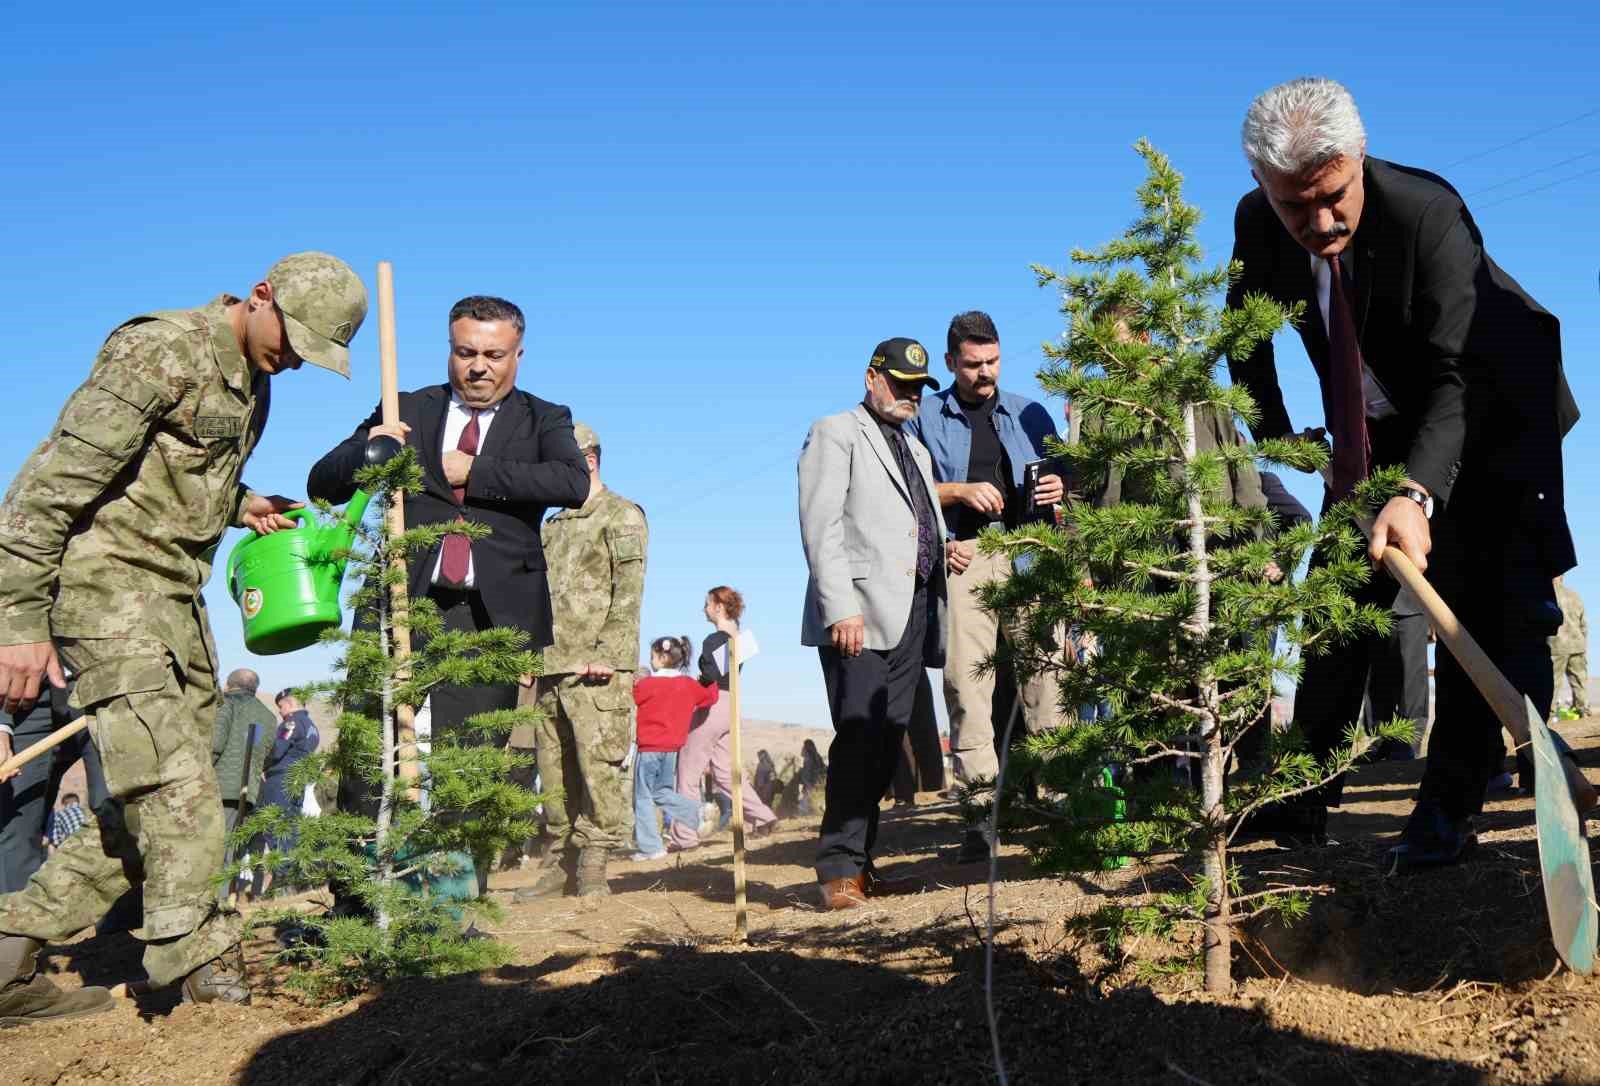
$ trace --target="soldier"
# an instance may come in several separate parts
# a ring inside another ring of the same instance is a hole
[[[562,799],[545,805],[546,824],[554,840],[537,881],[513,895],[520,902],[565,893],[581,896],[609,894],[605,870],[609,853],[626,845],[631,835],[630,747],[634,738],[632,684],[639,657],[640,619],[648,540],[646,518],[640,507],[605,487],[600,478],[601,444],[595,432],[580,421],[573,429],[591,475],[589,498],[580,508],[557,513],[545,521],[542,534],[552,589],[555,643],[543,653],[544,673],[522,699],[534,701],[543,716],[537,730],[537,763],[543,790],[562,793]]]
[[[78,675],[73,702],[86,712],[111,797],[124,803],[125,817],[91,821],[37,871],[24,889],[0,898],[0,1026],[109,1010],[113,1000],[103,987],[64,993],[34,969],[43,942],[67,938],[92,925],[130,886],[144,886],[143,962],[152,986],[180,983],[185,1001],[248,1003],[237,915],[220,912],[210,881],[223,856],[223,808],[208,749],[218,708],[215,651],[201,594],[223,531],[231,523],[263,534],[295,525],[282,514],[301,503],[256,494],[241,483],[242,468],[260,438],[268,414],[269,378],[308,361],[349,377],[348,345],[367,313],[366,289],[348,265],[326,254],[308,251],[279,260],[243,299],[224,293],[200,308],[154,312],[121,324],[103,345],[87,381],[70,397],[48,437],[25,463],[0,507],[0,709],[26,712],[46,681],[61,688],[63,658]]]
[[[1577,592],[1560,577],[1555,577],[1554,584],[1557,601],[1564,617],[1562,624],[1555,635],[1550,638],[1555,690],[1559,690],[1563,677],[1567,680],[1570,690],[1570,707],[1580,716],[1589,716],[1588,694],[1587,653],[1588,634],[1586,618],[1582,602]]]

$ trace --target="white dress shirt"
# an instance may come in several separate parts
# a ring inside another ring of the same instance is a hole
[[[1385,419],[1399,414],[1382,386],[1363,361],[1362,371],[1363,381],[1363,393],[1367,417],[1374,420]],[[1327,260],[1311,253],[1311,267],[1324,330],[1330,331],[1329,313],[1331,288],[1331,266]]]
[[[462,435],[471,420],[474,409],[467,406],[453,391],[450,404],[446,412],[440,450],[441,459],[446,452],[456,451]],[[479,427],[478,448],[483,449],[488,433],[502,400],[488,407],[476,409]],[[468,588],[475,588],[475,566],[470,556],[464,585]],[[441,546],[432,577],[432,583],[441,584],[441,575],[443,547]]]

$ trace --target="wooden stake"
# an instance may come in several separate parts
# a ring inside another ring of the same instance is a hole
[[[52,733],[49,737],[17,753],[0,765],[0,778],[17,770],[35,758],[49,751],[82,731],[88,726],[90,718],[86,715]],[[41,698],[49,698],[48,686],[41,693]]]
[[[740,693],[740,665],[738,651],[738,634],[731,636],[728,645],[730,716],[730,738],[732,765],[732,818],[734,853],[735,939],[739,943],[749,942],[745,864],[745,833],[742,806],[743,777],[741,743]]]
[[[382,423],[388,427],[400,421],[393,271],[391,261],[379,261],[377,272]],[[408,662],[411,651],[406,561],[398,555],[391,564],[401,575],[390,588],[390,607],[394,657],[399,665],[395,679],[409,678]],[[418,776],[417,753],[413,706],[396,706],[394,723],[398,761],[397,779],[415,781]],[[391,493],[386,512],[387,528],[392,537],[404,534],[405,526],[402,491]],[[418,799],[412,787],[412,800]]]

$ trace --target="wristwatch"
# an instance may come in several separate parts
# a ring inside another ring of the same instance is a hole
[[[1434,499],[1429,495],[1419,488],[1407,486],[1400,488],[1397,496],[1403,497],[1416,503],[1423,511],[1425,518],[1431,519],[1434,511]]]

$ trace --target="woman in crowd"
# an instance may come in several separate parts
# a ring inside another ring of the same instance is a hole
[[[701,781],[709,764],[719,794],[732,797],[730,733],[731,717],[728,698],[720,697],[715,704],[697,714],[678,760],[677,791],[699,804]],[[704,640],[699,660],[700,683],[726,692],[729,688],[728,662],[730,642],[739,635],[744,605],[741,595],[729,586],[718,586],[706,594],[704,616],[716,629]],[[749,780],[745,780],[742,791],[745,824],[752,837],[769,834],[778,818],[755,792]],[[679,851],[699,845],[699,829],[674,820],[671,830],[670,846]]]

